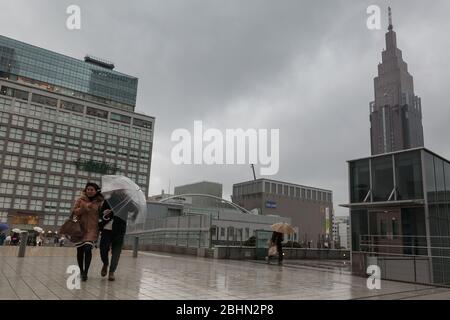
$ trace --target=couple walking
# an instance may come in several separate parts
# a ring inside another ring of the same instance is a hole
[[[97,184],[90,182],[86,184],[81,196],[76,201],[74,206],[73,213],[79,220],[81,229],[83,235],[81,241],[75,244],[77,251],[77,259],[81,274],[82,281],[88,280],[88,273],[92,258],[92,250],[101,232],[100,243],[100,253],[103,264],[100,276],[105,277],[108,273],[108,280],[115,281],[115,272],[117,268],[125,236],[127,224],[124,220],[114,215],[115,204],[123,202],[123,195],[119,192],[113,193],[109,199],[105,200],[100,188]],[[111,250],[111,261],[109,261],[109,253]],[[133,212],[133,207],[129,209]]]

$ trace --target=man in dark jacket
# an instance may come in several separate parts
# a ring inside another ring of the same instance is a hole
[[[272,235],[271,242],[277,246],[278,256],[278,264],[281,265],[282,265],[283,258],[282,245],[283,240],[284,242],[284,238],[283,234],[278,232],[274,231]]]
[[[124,237],[127,229],[127,222],[114,214],[114,209],[118,208],[123,200],[123,195],[113,193],[110,199],[105,200],[100,210],[99,229],[101,232],[100,249],[100,253],[103,264],[101,272],[102,277],[106,276],[109,267],[109,271],[108,280],[113,281],[116,279],[114,274],[117,268],[124,241]],[[137,208],[132,200],[125,205],[126,209],[121,206],[120,210],[124,209],[132,213],[137,213]],[[111,262],[109,265],[109,251],[111,249]]]

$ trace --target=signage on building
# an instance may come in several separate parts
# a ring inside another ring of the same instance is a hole
[[[276,202],[272,201],[266,201],[266,208],[277,208],[277,206]]]

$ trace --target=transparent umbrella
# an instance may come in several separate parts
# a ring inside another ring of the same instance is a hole
[[[102,177],[102,193],[114,214],[116,216],[125,221],[129,221],[134,222],[138,215],[145,215],[147,209],[146,198],[140,187],[130,179],[124,176],[116,175],[106,175]]]

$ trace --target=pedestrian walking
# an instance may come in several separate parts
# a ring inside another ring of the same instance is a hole
[[[104,199],[100,192],[100,188],[97,184],[89,182],[86,185],[80,197],[76,201],[73,210],[73,215],[79,219],[82,233],[81,241],[75,244],[77,251],[77,259],[81,274],[82,281],[87,281],[88,277],[88,272],[92,258],[92,250],[98,237],[98,219],[99,211]]]

